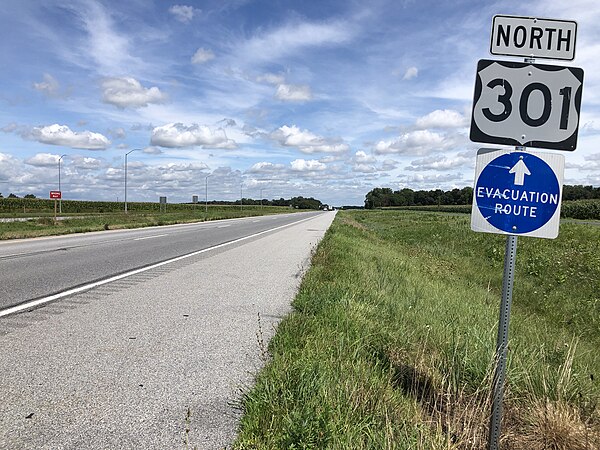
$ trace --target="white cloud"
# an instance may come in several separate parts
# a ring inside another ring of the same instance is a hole
[[[78,169],[89,170],[93,170],[100,169],[104,164],[102,160],[97,158],[77,156],[72,158],[72,166]]]
[[[418,68],[413,66],[411,67],[409,67],[404,74],[403,79],[405,80],[409,80],[418,76]]]
[[[2,131],[6,133],[11,133],[18,130],[19,128],[19,126],[15,123],[10,123],[1,128],[1,132]]]
[[[73,13],[79,17],[87,34],[87,38],[77,50],[77,53],[69,55],[72,62],[78,65],[87,60],[92,60],[88,67],[93,70],[97,70],[104,75],[122,74],[125,68],[130,71],[146,66],[145,62],[141,59],[132,55],[129,35],[122,34],[117,31],[110,13],[100,2],[85,2],[73,3],[70,7]],[[69,50],[72,46],[74,42],[68,42]]]
[[[305,172],[320,171],[326,170],[327,166],[324,164],[316,160],[312,160],[296,159],[290,163],[293,171],[301,172]]]
[[[374,163],[377,161],[376,160],[375,156],[371,155],[367,155],[364,151],[360,150],[355,153],[353,160],[357,163]]]
[[[352,158],[352,171],[359,173],[374,173],[378,171],[377,166],[376,168],[375,164],[377,160],[374,155],[369,155],[365,152],[359,149]]]
[[[209,49],[199,48],[198,49],[192,57],[190,61],[194,64],[202,64],[211,60],[215,58],[215,57],[214,53]]]
[[[302,85],[280,84],[277,88],[276,94],[276,98],[285,101],[291,101],[298,102],[307,101],[312,99],[312,93],[310,87],[306,85]]]
[[[416,126],[421,129],[434,128],[455,128],[466,127],[468,124],[468,118],[454,110],[436,110],[416,120]]]
[[[453,183],[456,188],[460,184],[463,188],[463,176],[459,173],[446,173],[442,174],[438,173],[432,174],[416,174],[408,176],[400,176],[400,187],[409,187],[414,190],[425,189],[445,188],[442,186],[448,186],[449,183]]]
[[[353,172],[364,173],[375,173],[379,170],[373,165],[364,163],[357,163],[352,166],[352,170]]]
[[[126,137],[126,133],[123,127],[117,127],[116,128],[107,130],[107,134],[116,139],[123,139]]]
[[[47,153],[37,153],[37,154],[29,158],[24,161],[26,164],[38,167],[46,167],[57,166],[60,155],[56,155]]]
[[[233,119],[227,118],[223,118],[223,119],[217,122],[217,124],[222,126],[226,128],[231,127],[235,127],[237,126],[237,122]]]
[[[106,137],[101,134],[88,131],[79,132],[75,132],[65,125],[54,124],[49,126],[39,127],[35,127],[24,135],[25,138],[32,139],[44,144],[57,145],[73,148],[93,150],[104,150],[110,145],[110,141]]]
[[[176,148],[182,147],[201,146],[204,148],[221,148],[232,149],[237,147],[235,141],[228,139],[224,129],[220,128],[214,130],[205,125],[192,124],[188,126],[181,123],[170,123],[153,129],[151,139],[151,144],[163,147]]]
[[[156,155],[162,154],[163,152],[161,149],[155,146],[149,146],[143,149],[143,153],[147,154]]]
[[[584,159],[591,161],[600,161],[600,153],[593,153],[595,154],[591,154],[584,157]]]
[[[339,139],[327,139],[314,134],[307,130],[300,130],[297,126],[293,125],[291,127],[284,125],[271,134],[271,138],[279,142],[280,145],[287,147],[297,147],[301,152],[309,154],[316,153],[341,153],[348,150],[350,147]]]
[[[353,36],[356,29],[347,23],[338,21],[326,23],[312,23],[306,22],[286,25],[268,33],[253,38],[245,42],[238,50],[239,57],[255,61],[260,60],[279,60],[284,56],[292,54],[298,55],[302,49],[311,47],[334,46],[348,42]]]
[[[258,82],[276,85],[284,84],[285,83],[285,79],[284,75],[280,74],[266,73],[262,75],[257,77],[256,80]]]
[[[144,88],[137,79],[129,77],[122,78],[107,78],[102,81],[103,95],[103,102],[112,104],[120,108],[125,108],[130,107],[134,108],[145,107],[152,103],[162,103],[168,98],[158,87]]]
[[[258,162],[251,167],[248,172],[253,173],[268,173],[277,172],[282,170],[286,167],[281,164],[276,164],[268,162]]]
[[[456,157],[450,158],[443,156],[433,156],[417,160],[411,162],[411,166],[406,167],[407,170],[418,171],[434,170],[439,171],[448,171],[446,170],[462,167],[470,167],[474,161],[474,158],[469,158],[465,156],[457,155]]]
[[[186,5],[174,5],[169,8],[169,12],[175,17],[175,19],[183,23],[189,23],[194,17],[194,15],[201,12],[201,10],[197,9],[192,6]]]
[[[59,84],[57,80],[51,75],[46,72],[43,76],[43,81],[33,84],[33,88],[49,97],[55,97],[59,96]]]
[[[442,149],[450,145],[445,139],[443,135],[427,130],[417,130],[403,134],[396,139],[387,141],[379,141],[375,146],[374,150],[376,154],[421,154],[426,154],[436,150]]]
[[[390,159],[386,159],[383,163],[380,169],[382,170],[380,171],[390,171],[396,169],[398,166],[398,162]]]
[[[4,177],[8,175],[13,175],[16,173],[11,169],[17,166],[19,162],[16,158],[9,154],[4,153],[0,153],[0,176]]]
[[[330,163],[342,160],[345,158],[341,155],[327,155],[327,156],[320,158],[319,161],[323,163]]]

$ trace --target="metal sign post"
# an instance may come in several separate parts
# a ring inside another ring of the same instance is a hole
[[[568,151],[576,150],[583,83],[583,70],[579,68],[535,64],[535,57],[568,60],[574,60],[577,22],[527,17],[498,15],[493,18],[490,52],[497,55],[524,56],[524,63],[506,61],[480,60],[477,69],[470,133],[470,139],[475,142],[516,146],[514,151],[480,149],[477,158],[471,225],[473,231],[508,235],[506,242],[502,292],[496,349],[488,448],[492,450],[499,450],[508,348],[508,336],[516,257],[518,235],[554,239],[558,234],[565,157],[526,151],[526,146]]]
[[[489,450],[498,450],[500,440],[505,379],[508,344],[508,337],[510,316],[516,257],[517,245],[517,236],[511,235],[507,237],[505,251],[502,296],[499,321],[496,350],[496,366],[493,384],[493,396],[492,411],[490,420],[489,445]]]

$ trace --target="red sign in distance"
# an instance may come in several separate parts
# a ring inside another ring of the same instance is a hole
[[[50,199],[61,199],[62,194],[61,191],[50,191]]]

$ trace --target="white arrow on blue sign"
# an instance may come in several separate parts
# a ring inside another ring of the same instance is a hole
[[[564,155],[530,151],[523,151],[488,149],[479,149],[477,157],[474,193],[471,221],[471,227],[473,231],[513,235],[519,235],[554,239],[558,236],[564,168]]]

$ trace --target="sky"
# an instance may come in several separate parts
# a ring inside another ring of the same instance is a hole
[[[578,24],[576,60],[539,63],[582,67],[585,73],[577,150],[566,154],[565,184],[600,185],[600,3],[596,0],[549,1],[413,0],[376,0],[262,1],[228,0],[185,1],[3,0],[0,17],[0,193],[48,198],[50,190],[58,189],[59,174],[64,199],[124,201],[125,156],[127,152],[127,201],[155,201],[166,195],[170,203],[191,201],[193,197],[233,201],[241,198],[314,197],[330,205],[363,205],[366,193],[375,187],[445,190],[472,186],[477,148],[498,146],[470,142],[469,127],[478,59],[523,60],[489,53],[492,18],[496,14],[575,20]]]

